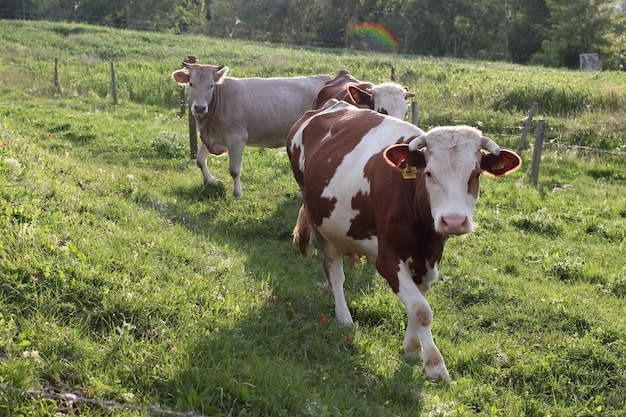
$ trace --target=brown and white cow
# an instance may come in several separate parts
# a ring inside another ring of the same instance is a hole
[[[346,69],[340,70],[335,78],[325,83],[318,93],[313,103],[313,109],[320,109],[331,99],[341,100],[361,108],[367,108],[404,120],[408,111],[407,99],[414,96],[407,88],[395,83],[391,82],[375,85],[369,82],[363,82],[355,79]]]
[[[361,109],[332,99],[323,109],[309,111],[295,124],[287,139],[287,150],[295,178],[301,188],[304,202],[294,232],[294,241],[304,257],[308,254],[312,229],[323,253],[327,289],[332,289],[335,301],[336,317],[342,324],[351,324],[353,320],[345,300],[343,289],[344,277],[342,255],[353,253],[376,258],[376,268],[406,307],[408,316],[406,335],[402,344],[406,356],[416,356],[422,351],[426,377],[449,381],[449,375],[442,356],[435,344],[431,332],[432,312],[424,295],[438,276],[438,265],[448,236],[472,232],[472,218],[479,192],[479,179],[481,172],[493,176],[501,176],[517,169],[521,164],[520,158],[512,152],[500,149],[494,141],[483,136],[479,130],[465,126],[437,127],[426,133],[409,123],[368,110]]]
[[[194,114],[202,142],[199,147],[196,162],[202,171],[205,183],[216,186],[219,182],[208,170],[206,161],[209,154],[220,155],[227,151],[229,158],[229,170],[234,182],[233,196],[238,199],[242,193],[240,181],[243,149],[246,145],[269,148],[284,147],[287,134],[294,123],[309,109],[317,93],[326,81],[333,79],[330,75],[272,78],[238,78],[226,77],[229,68],[225,66],[204,65],[183,63],[183,68],[172,73],[172,78],[180,85],[188,85],[190,109]]]

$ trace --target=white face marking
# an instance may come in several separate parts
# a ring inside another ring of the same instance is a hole
[[[373,87],[370,91],[374,99],[374,110],[381,113],[383,110],[390,116],[397,118],[401,120],[405,120],[408,110],[408,106],[406,96],[406,90],[400,85],[392,83],[386,83]]]
[[[427,164],[425,169],[426,179],[426,186],[430,197],[431,213],[434,220],[435,228],[438,232],[446,234],[460,234],[472,232],[472,217],[477,201],[478,184],[474,183],[476,187],[476,196],[470,192],[470,181],[478,181],[477,176],[480,172],[477,167],[480,161],[480,132],[475,129],[466,127],[458,127],[454,129],[434,129],[429,132],[426,140],[427,146],[425,153]],[[455,224],[450,231],[443,228],[446,219]]]

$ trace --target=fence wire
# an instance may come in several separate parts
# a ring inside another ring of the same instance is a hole
[[[81,403],[96,405],[109,409],[127,410],[140,411],[155,414],[180,417],[206,417],[208,416],[196,414],[192,412],[181,412],[163,409],[153,405],[147,406],[142,406],[127,404],[106,400],[97,400],[88,398],[72,393],[59,394],[40,391],[27,390],[11,387],[0,383],[0,391],[17,393],[33,397],[37,397],[49,399],[57,401],[63,401],[70,405]]]

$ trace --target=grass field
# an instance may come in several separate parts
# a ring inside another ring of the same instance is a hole
[[[606,72],[589,73],[469,61],[298,48],[180,35],[164,35],[58,23],[0,21],[0,276],[0,416],[157,416],[156,408],[180,415],[240,416],[622,416],[626,411],[626,74]],[[419,125],[423,129],[442,124],[474,125],[504,147],[516,149],[527,113],[534,101],[539,108],[528,143],[533,144],[536,121],[545,118],[547,129],[538,187],[529,186],[531,146],[523,150],[524,167],[509,177],[483,180],[473,234],[449,240],[440,269],[441,278],[427,296],[434,313],[433,335],[451,373],[451,385],[425,381],[421,361],[404,360],[401,348],[407,312],[371,263],[363,260],[346,273],[346,298],[356,323],[351,329],[337,325],[332,297],[323,292],[324,275],[319,252],[302,261],[290,238],[300,201],[284,150],[247,149],[244,155],[241,200],[233,201],[226,157],[210,159],[211,171],[225,183],[221,188],[204,188],[199,170],[189,163],[187,117],[179,115],[178,88],[169,76],[187,55],[197,55],[200,62],[230,65],[232,76],[306,75],[348,69],[358,78],[375,82],[387,81],[393,64],[399,82],[414,90],[420,110]],[[110,62],[116,67],[119,105],[113,105],[110,89]],[[59,395],[68,393],[117,405],[60,399]],[[59,62],[59,88],[53,84],[54,58]],[[14,391],[32,390],[52,398]]]

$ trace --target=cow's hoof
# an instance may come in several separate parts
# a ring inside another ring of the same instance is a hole
[[[351,315],[349,311],[344,312],[342,311],[336,311],[336,317],[340,323],[342,325],[346,326],[350,326],[353,324],[353,320]]]
[[[222,181],[221,181],[217,179],[213,178],[213,179],[206,181],[205,182],[206,185],[214,187],[217,187],[222,185]]]
[[[443,381],[449,384],[450,380],[449,374],[443,362],[427,366],[426,363],[424,368],[425,374],[430,380],[435,381]]]

